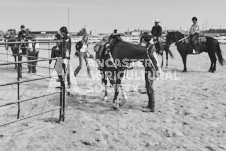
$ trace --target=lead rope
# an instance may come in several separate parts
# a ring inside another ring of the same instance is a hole
[[[151,64],[154,69],[155,71],[156,69],[149,55],[148,51],[151,46],[149,46],[146,50],[147,55]]]
[[[111,52],[109,52],[110,60],[113,64],[113,65],[117,70],[117,68],[114,62],[113,58],[111,54]]]

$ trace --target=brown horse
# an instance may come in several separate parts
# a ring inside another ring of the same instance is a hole
[[[217,60],[216,55],[217,55],[219,62],[222,66],[224,63],[224,58],[223,58],[219,43],[217,40],[211,37],[205,36],[207,37],[202,37],[205,39],[198,43],[199,53],[206,52],[207,52],[210,58],[211,62],[209,72],[213,72],[216,71],[216,62]],[[166,44],[168,48],[169,48],[172,43],[175,43],[177,47],[177,49],[181,56],[183,61],[184,67],[183,73],[187,71],[186,60],[188,54],[192,54],[192,48],[189,42],[189,40],[182,40],[185,36],[185,35],[177,31],[173,31],[175,32],[168,32],[168,33],[166,37]]]
[[[145,77],[147,93],[149,100],[148,107],[152,113],[153,112],[154,112],[155,103],[154,96],[153,83],[154,79],[149,77],[152,77],[157,74],[155,74],[155,68],[156,70],[160,69],[157,59],[154,54],[155,50],[155,46],[153,45],[147,45],[147,47],[139,45],[137,45],[122,41],[117,41],[112,48],[107,54],[108,55],[104,55],[107,50],[106,51],[104,47],[104,53],[100,53],[100,49],[99,48],[96,52],[96,58],[100,58],[102,66],[101,71],[102,77],[102,81],[106,86],[108,78],[110,82],[114,87],[115,92],[113,102],[113,106],[116,110],[123,103],[118,100],[119,89],[121,85],[121,81],[124,75],[124,72],[128,66],[130,62],[140,61],[143,63],[145,70]]]

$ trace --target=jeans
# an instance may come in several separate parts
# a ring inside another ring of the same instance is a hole
[[[196,33],[192,35],[190,35],[190,42],[192,46],[193,49],[197,52],[198,52],[197,42],[199,35],[200,34]]]
[[[81,69],[83,65],[83,58],[85,60],[87,68],[87,72],[89,76],[90,74],[90,67],[89,66],[87,57],[86,52],[80,52],[79,55],[79,65],[76,69],[74,73],[75,76],[77,76],[77,75]]]

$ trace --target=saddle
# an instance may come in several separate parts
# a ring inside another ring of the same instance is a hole
[[[207,37],[201,36],[198,38],[196,45],[197,44],[198,49],[199,53],[198,54],[202,52],[205,48],[205,45],[202,45],[207,41],[206,38]],[[190,38],[188,38],[184,40],[185,43],[189,45],[189,54],[194,54],[192,52],[193,50],[190,42]]]
[[[120,35],[111,35],[109,38],[108,42],[105,44],[102,52],[101,56],[104,58],[108,57],[109,53],[109,51],[110,53],[116,43],[119,41],[122,41],[122,37],[121,39]]]
[[[206,38],[207,37],[201,36],[199,37],[197,42],[200,43],[206,42]],[[188,44],[190,43],[190,38],[186,38],[188,39],[185,39],[185,43]]]

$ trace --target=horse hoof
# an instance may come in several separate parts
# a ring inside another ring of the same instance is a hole
[[[104,95],[103,100],[107,100],[108,98],[109,97],[105,96]]]
[[[119,106],[119,104],[117,103],[113,103],[113,108],[114,110],[118,110]]]
[[[214,73],[214,70],[212,69],[210,69],[209,72]]]
[[[120,99],[119,107],[122,107],[127,101],[127,99],[122,99],[121,101]]]
[[[182,72],[187,72],[187,70],[183,70]]]

